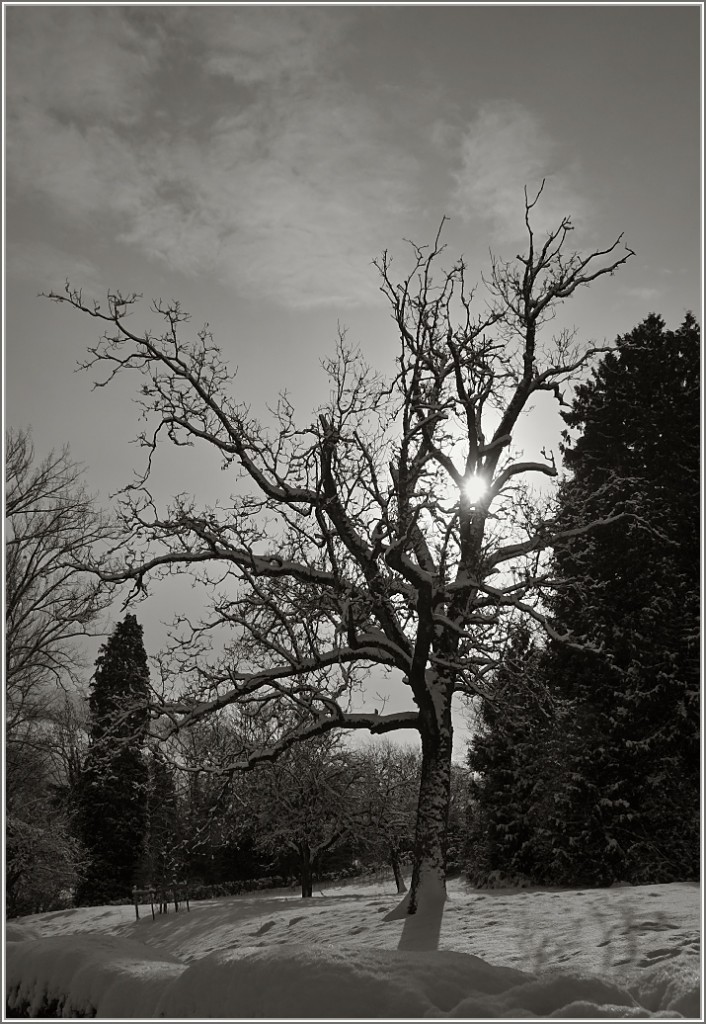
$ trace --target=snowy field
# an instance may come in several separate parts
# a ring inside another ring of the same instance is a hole
[[[525,1018],[700,1019],[700,887],[691,883],[591,890],[471,890],[458,879],[451,882],[437,953],[397,952],[403,922],[382,919],[399,902],[389,883],[355,883],[319,890],[306,902],[294,892],[281,890],[200,902],[152,920],[148,905],[136,922],[133,907],[105,907],[54,912],[11,921],[6,926],[6,998],[14,1014],[182,1019],[205,1018]]]

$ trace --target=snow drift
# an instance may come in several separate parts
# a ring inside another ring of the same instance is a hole
[[[484,893],[452,880],[437,952],[398,951],[404,922],[385,919],[399,899],[384,882],[333,887],[306,901],[285,890],[193,903],[189,912],[136,919],[130,906],[85,908],[41,914],[7,923],[6,998],[12,1015],[150,1019],[375,1018],[589,1018],[635,1019],[651,1017],[700,1019],[700,887],[684,883],[583,891],[530,890]]]
[[[141,943],[111,936],[92,935],[59,936],[7,943],[5,982],[7,1004],[9,1009],[27,1016],[100,1017],[129,1017],[152,1016],[158,999],[168,984],[185,971],[185,966],[164,953],[153,950]]]
[[[539,977],[511,968],[490,965],[477,956],[447,951],[420,953],[385,950],[332,950],[294,945],[264,948],[248,947],[214,953],[187,966],[135,942],[113,936],[57,936],[8,944],[6,978],[8,1009],[29,1016],[157,1018],[397,1018],[450,1017],[471,1018],[544,1017],[622,1018],[699,1016],[699,978],[696,970],[665,974],[658,965],[633,993],[601,978],[574,972],[550,973]]]

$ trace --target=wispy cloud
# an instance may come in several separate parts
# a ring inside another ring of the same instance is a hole
[[[558,145],[534,114],[519,103],[502,101],[485,104],[466,129],[461,146],[460,166],[455,175],[455,201],[460,214],[468,220],[486,220],[497,242],[514,241],[524,236],[524,207],[523,188],[533,198],[546,178],[546,186],[532,217],[533,228],[541,233],[554,227],[568,214],[577,225],[586,220],[589,207],[577,184],[577,168],[563,157]]]
[[[29,283],[36,292],[53,290],[61,291],[67,280],[73,283],[80,283],[94,295],[101,292],[106,293],[108,285],[102,281],[97,267],[89,260],[76,255],[62,248],[40,241],[27,241],[7,244],[6,253],[8,279]]]
[[[190,28],[198,34],[206,51],[206,68],[209,72],[225,75],[240,83],[267,85],[279,84],[284,80],[294,81],[321,72],[323,54],[336,43],[346,25],[346,12],[336,12],[333,16],[325,9],[243,7],[235,19],[222,12],[207,20],[194,15],[190,21]]]
[[[117,8],[63,7],[51,8],[16,8],[7,12],[6,80],[8,97],[8,114],[21,118],[28,110],[45,111],[60,120],[91,118],[128,124],[134,122],[145,101],[145,86],[158,53],[158,38],[141,33]]]
[[[386,142],[385,126],[375,109],[338,79],[331,53],[339,27],[327,13],[242,8],[174,15],[139,31],[121,10],[94,11],[83,21],[80,7],[71,13],[80,29],[57,32],[66,10],[24,20],[8,47],[13,56],[8,72],[8,171],[10,192],[40,194],[69,223],[89,223],[182,273],[216,276],[226,283],[287,306],[358,303],[374,296],[377,284],[368,264],[389,239],[389,223],[412,207],[415,193],[415,161]],[[153,109],[148,99],[170,72],[170,53],[189,39],[191,90],[203,90],[203,118],[195,130],[175,101],[170,109]],[[56,55],[48,57],[54,37],[63,40]],[[49,78],[39,66],[48,61]]]
[[[634,287],[627,287],[623,289],[624,294],[630,297],[646,302],[656,300],[662,295],[662,291],[656,287],[644,286],[636,286]]]
[[[285,117],[266,118],[259,104],[253,104],[244,114],[220,120],[213,128],[207,149],[188,140],[158,149],[154,154],[155,168],[150,180],[155,185],[140,215],[132,218],[123,240],[139,245],[188,273],[202,267],[287,305],[303,306],[325,302],[352,302],[365,300],[377,285],[368,265],[384,243],[383,233],[389,217],[401,212],[410,193],[401,159],[379,153],[370,111],[348,99],[325,93],[308,97],[306,104],[289,104]]]

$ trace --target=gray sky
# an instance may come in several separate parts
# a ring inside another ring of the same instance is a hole
[[[227,358],[240,367],[237,383],[258,413],[286,387],[304,416],[322,399],[319,360],[332,351],[339,320],[372,362],[387,371],[396,352],[396,339],[371,261],[387,247],[404,266],[405,238],[428,243],[446,213],[449,258],[465,253],[472,280],[487,266],[489,249],[511,258],[522,244],[522,188],[548,178],[537,227],[573,215],[577,249],[609,245],[622,230],[636,255],[615,278],[602,280],[571,302],[565,313],[586,340],[611,340],[656,310],[675,328],[688,310],[701,311],[700,5],[622,6],[457,6],[453,7],[40,6],[6,5],[6,426],[31,426],[39,454],[67,441],[102,500],[128,480],[139,453],[128,443],[139,429],[129,384],[94,393],[89,376],[74,369],[96,337],[95,324],[36,295],[70,281],[100,299],[108,289],[181,300],[197,327],[208,320]],[[206,492],[223,484],[210,463],[165,461],[164,486]],[[540,410],[524,441],[556,447],[558,419],[548,407]],[[148,648],[157,644],[159,612],[137,611],[146,620]]]

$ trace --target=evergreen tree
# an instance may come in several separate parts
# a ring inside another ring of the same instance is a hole
[[[134,615],[127,615],[101,650],[92,682],[89,700],[89,749],[84,763],[79,789],[79,818],[81,837],[88,854],[88,865],[77,895],[78,904],[96,904],[128,897],[132,886],[138,882],[144,854],[147,818],[148,767],[143,751],[148,718],[147,706],[149,674],[142,629]]]
[[[663,319],[652,314],[603,359],[590,381],[579,388],[564,421],[578,436],[564,432],[562,449],[569,476],[560,489],[558,521],[563,528],[612,517],[610,525],[575,536],[555,551],[552,568],[556,586],[550,606],[557,632],[583,643],[585,650],[554,641],[536,652],[521,633],[515,638],[498,679],[499,705],[482,704],[479,731],[469,750],[469,766],[475,772],[469,828],[470,874],[477,880],[492,871],[527,875],[537,883],[609,884],[618,878],[639,883],[698,877],[699,855],[699,393],[700,329],[689,314],[678,332],[667,331]]]
[[[494,679],[495,701],[484,700],[479,703],[475,734],[469,746],[467,764],[471,773],[467,849],[467,866],[470,879],[476,884],[483,884],[494,871],[508,877],[533,874],[532,858],[529,849],[534,807],[544,789],[544,765],[540,771],[538,752],[545,750],[549,740],[551,716],[545,693],[538,684],[538,648],[527,627],[521,624],[511,635],[502,665]]]
[[[570,792],[564,787],[563,847],[571,877],[586,876],[605,883],[621,878],[638,883],[698,876],[699,798],[699,583],[700,329],[690,314],[673,333],[659,316],[651,315],[631,333],[618,339],[616,351],[606,356],[589,382],[578,388],[571,410],[563,416],[568,426],[581,432],[576,438],[564,433],[563,455],[571,477],[562,488],[560,516],[565,524],[622,512],[622,518],[596,532],[575,537],[556,553],[554,567],[561,584],[552,608],[558,629],[588,639],[601,653],[582,653],[557,643],[550,645],[541,671],[555,693],[571,704],[573,721],[562,725],[565,738],[569,733],[567,774],[581,782]]]

